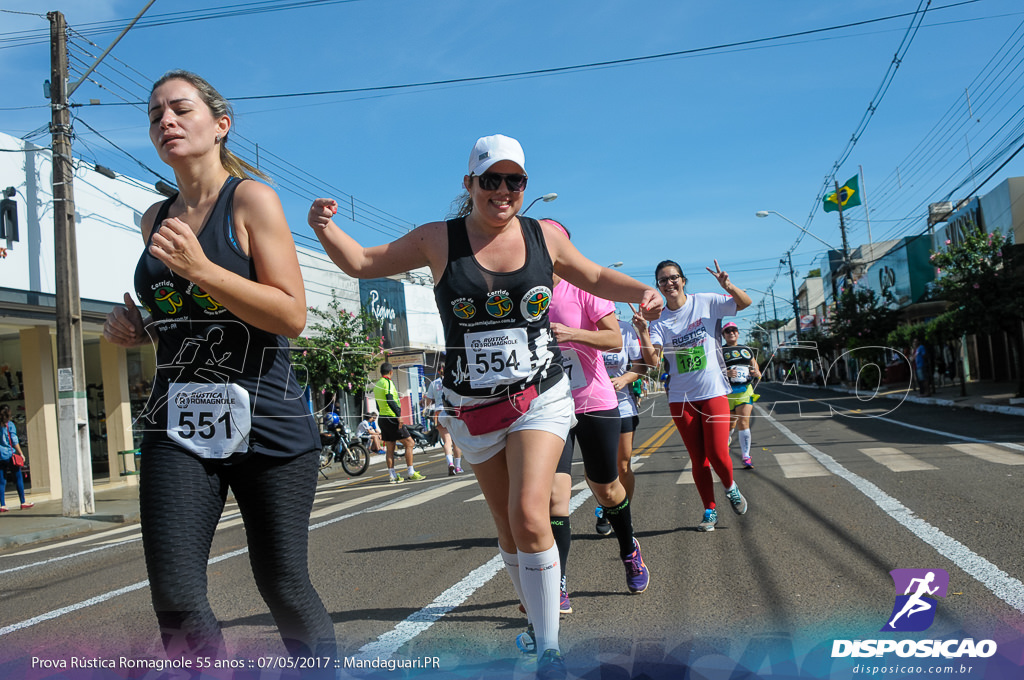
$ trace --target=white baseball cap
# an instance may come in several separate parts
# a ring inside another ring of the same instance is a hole
[[[469,175],[479,175],[485,172],[494,164],[503,160],[508,160],[516,163],[525,174],[525,154],[518,140],[499,134],[479,138],[472,150],[468,165]]]

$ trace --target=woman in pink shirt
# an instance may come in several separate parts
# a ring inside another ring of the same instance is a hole
[[[556,473],[551,505],[551,520],[562,567],[561,612],[571,613],[565,582],[565,566],[571,541],[569,506],[571,491],[571,466],[575,441],[579,440],[587,481],[619,541],[619,550],[626,572],[627,588],[633,593],[642,593],[649,584],[649,572],[643,560],[638,542],[634,538],[629,501],[625,489],[618,478],[617,452],[621,424],[617,396],[605,369],[603,351],[621,349],[622,341],[613,303],[581,290],[556,276],[549,311],[552,332],[559,344],[575,404],[576,425],[570,430]],[[545,220],[565,230],[557,221]]]

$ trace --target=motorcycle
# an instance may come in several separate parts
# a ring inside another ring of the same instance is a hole
[[[368,469],[370,461],[370,455],[367,449],[358,438],[350,434],[341,421],[340,417],[334,413],[329,413],[324,418],[324,431],[320,433],[322,447],[320,455],[319,466],[321,473],[335,461],[340,462],[343,469],[351,476],[360,476]]]
[[[440,441],[439,432],[431,421],[431,428],[425,433],[422,425],[408,425],[407,429],[414,441],[414,446],[420,448],[424,451],[430,447],[436,446]]]

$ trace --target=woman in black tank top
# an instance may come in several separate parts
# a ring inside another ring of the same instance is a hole
[[[144,429],[140,481],[140,506],[144,548],[153,602],[168,657],[222,657],[227,650],[206,595],[207,563],[212,541],[229,490],[233,492],[245,525],[255,579],[291,655],[334,655],[335,639],[332,621],[309,580],[307,558],[308,524],[316,486],[319,439],[314,419],[301,399],[290,363],[288,339],[301,333],[306,317],[304,288],[294,243],[278,197],[268,185],[246,180],[250,173],[263,175],[225,149],[232,121],[227,102],[202,77],[174,70],[155,83],[149,101],[150,138],[162,160],[172,168],[181,191],[169,200],[153,205],[141,220],[145,247],[134,276],[138,296],[149,315],[146,320],[127,292],[124,305],[110,312],[103,331],[107,340],[126,348],[157,340],[157,373],[150,401],[136,426]]]
[[[496,523],[500,551],[534,628],[525,641],[542,653],[537,675],[564,673],[557,645],[559,572],[549,516],[549,502],[554,472],[572,416],[567,382],[557,369],[558,348],[550,333],[546,312],[552,286],[552,272],[585,290],[607,299],[639,303],[650,319],[659,317],[663,302],[657,291],[619,272],[599,266],[582,256],[555,227],[518,217],[527,181],[523,150],[517,141],[499,134],[479,139],[472,151],[464,184],[469,200],[456,220],[424,224],[390,244],[365,248],[341,230],[332,219],[338,207],[333,199],[315,199],[307,219],[330,257],[345,273],[358,278],[377,278],[429,266],[435,282],[435,296],[446,334],[445,400],[455,407],[489,405],[492,413],[508,413],[510,398],[519,406],[536,397],[535,402],[555,401],[551,395],[560,392],[569,403],[560,423],[532,427],[535,409],[529,409],[513,422],[497,417],[498,430],[478,421],[470,435],[470,417],[486,410],[464,409],[457,418],[447,413],[445,424],[472,466]]]

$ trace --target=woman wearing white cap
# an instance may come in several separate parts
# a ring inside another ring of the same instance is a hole
[[[671,414],[691,458],[693,478],[705,508],[703,517],[697,528],[701,531],[714,531],[717,520],[712,467],[726,489],[726,494],[735,512],[745,514],[748,505],[733,478],[733,466],[728,454],[729,410],[726,395],[730,392],[720,348],[722,317],[734,315],[751,304],[750,296],[730,282],[728,274],[720,269],[716,259],[714,271],[708,269],[728,295],[704,293],[689,294],[685,292],[686,279],[678,263],[666,259],[655,268],[656,282],[666,299],[666,308],[661,317],[639,332],[645,363],[659,366],[662,350],[669,365],[668,399]]]
[[[550,525],[549,506],[554,471],[573,417],[573,402],[547,318],[554,273],[585,290],[607,299],[640,303],[642,312],[652,319],[660,315],[663,300],[655,290],[619,272],[601,267],[581,255],[558,228],[519,215],[527,182],[524,153],[518,141],[502,135],[479,138],[472,151],[463,184],[469,195],[455,219],[422,225],[392,243],[366,249],[342,231],[331,219],[338,206],[332,199],[315,199],[307,219],[333,261],[346,273],[357,278],[376,278],[429,265],[435,282],[435,298],[445,331],[446,353],[442,421],[472,466],[496,524],[500,552],[533,627],[540,677],[565,677],[565,667],[558,648],[559,560]]]
[[[743,464],[746,469],[753,469],[750,452],[751,440],[749,419],[753,404],[758,397],[753,390],[754,382],[760,379],[761,375],[754,351],[749,347],[738,344],[739,328],[734,322],[728,322],[722,328],[724,343],[722,349],[726,370],[726,376],[731,386],[731,392],[728,396],[729,407],[733,413],[731,426],[736,428]]]

